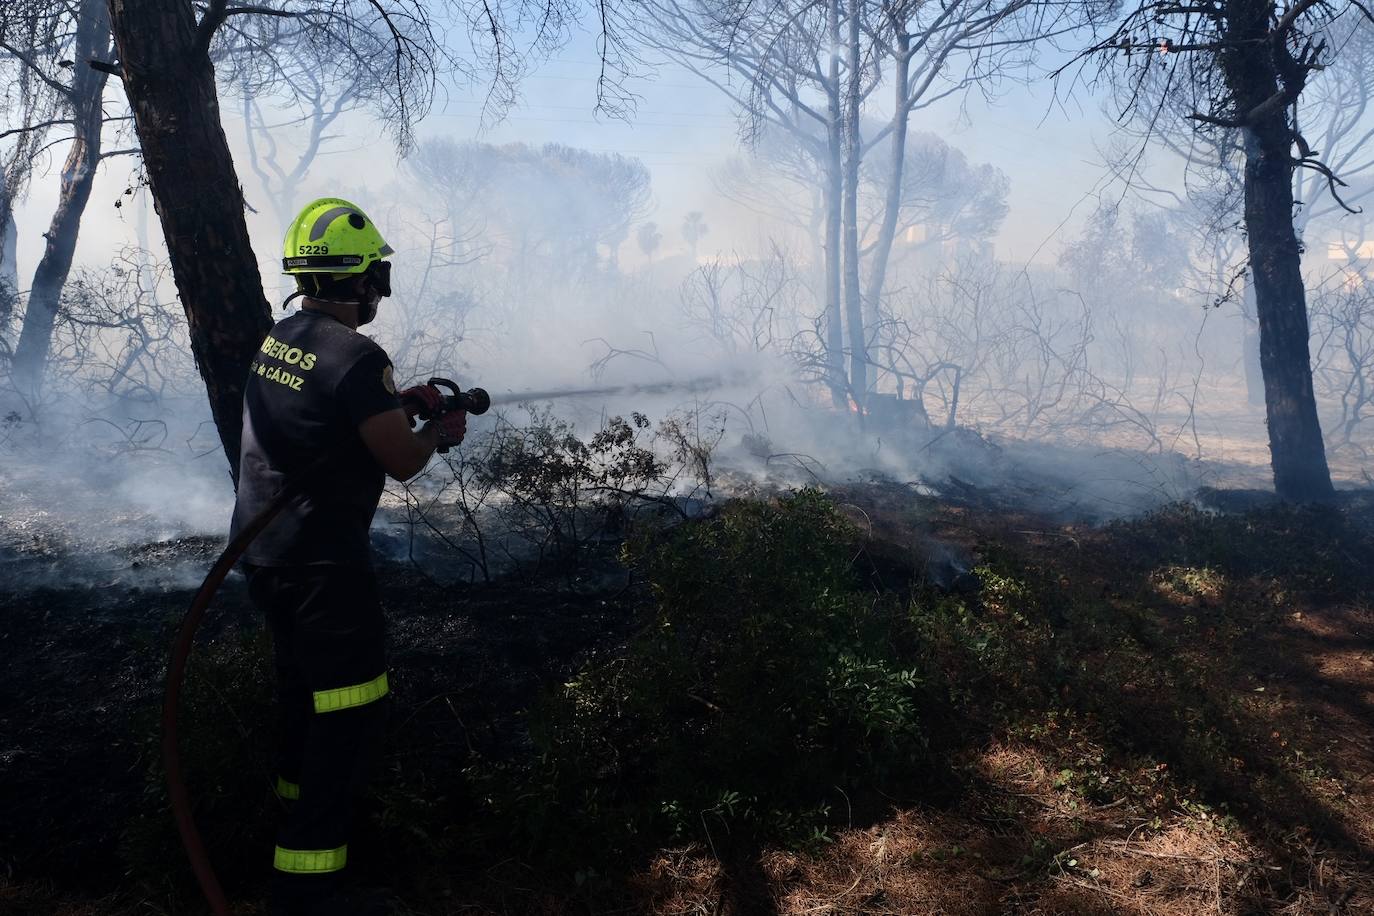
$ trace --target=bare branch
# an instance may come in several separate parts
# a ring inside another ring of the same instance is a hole
[[[1317,172],[1327,179],[1329,194],[1347,213],[1358,214],[1363,212],[1363,208],[1353,208],[1343,200],[1336,190],[1337,186],[1347,187],[1347,183],[1334,174],[1330,168],[1316,158],[1306,156],[1293,160],[1295,167],[1310,169]]]
[[[53,119],[0,132],[0,139],[4,139],[11,136],[27,134],[31,132],[42,131],[53,126],[66,125],[70,125],[74,122],[70,119]]]
[[[31,53],[15,47],[4,40],[0,40],[0,48],[23,63],[31,73],[51,89],[65,98],[70,97],[71,87],[54,79],[45,72]]]
[[[198,25],[195,39],[192,47],[191,54],[198,59],[207,54],[211,43],[219,26],[224,22],[227,15],[227,0],[210,0],[209,5],[204,12]]]

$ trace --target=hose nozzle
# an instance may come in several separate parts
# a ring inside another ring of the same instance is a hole
[[[446,391],[444,411],[462,410],[470,414],[479,415],[486,413],[491,405],[491,399],[486,389],[475,387],[463,392],[455,382],[448,379],[435,377],[429,380],[428,384],[442,391]]]

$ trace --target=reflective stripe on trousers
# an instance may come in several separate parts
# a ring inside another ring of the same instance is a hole
[[[387,674],[384,672],[376,678],[363,684],[313,692],[314,712],[319,713],[326,713],[359,706],[374,702],[387,695],[389,691]]]
[[[331,850],[293,850],[277,846],[275,850],[274,863],[275,870],[293,874],[315,874],[339,871],[345,867],[347,859],[347,845]]]

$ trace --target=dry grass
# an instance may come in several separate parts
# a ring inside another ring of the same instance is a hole
[[[894,805],[884,817],[838,828],[831,842],[809,854],[768,847],[714,851],[701,845],[662,849],[624,875],[592,880],[583,888],[507,851],[497,861],[465,862],[448,879],[450,896],[410,894],[414,914],[636,914],[642,916],[818,916],[822,914],[1129,914],[1179,916],[1266,913],[1320,916],[1374,913],[1374,616],[1368,589],[1368,541],[1326,541],[1322,517],[1263,515],[1210,535],[1208,516],[1103,528],[1070,527],[991,507],[899,503],[887,492],[843,495],[891,557],[916,563],[928,537],[973,555],[1006,550],[1052,585],[1073,615],[1089,607],[1135,621],[1136,648],[1123,648],[1122,631],[1079,657],[1085,681],[1063,685],[1060,708],[987,728],[981,741],[957,751],[960,792],[942,803]],[[98,899],[68,899],[54,886],[0,884],[0,915],[127,916],[170,912],[128,890]],[[1112,684],[1105,704],[1129,710],[1125,724],[1104,725],[1104,706],[1085,704],[1084,685]],[[255,900],[237,910],[243,916],[261,912]],[[1109,668],[1124,657],[1147,665]]]
[[[635,881],[641,904],[632,912],[665,916],[768,913],[780,916],[948,914],[1139,914],[1145,916],[1257,913],[1317,914],[1374,912],[1374,875],[1365,863],[1331,853],[1310,840],[1298,869],[1274,856],[1243,829],[1210,816],[1179,811],[1159,821],[1123,804],[1089,805],[1056,784],[1046,761],[1032,749],[996,744],[975,762],[987,781],[982,793],[965,799],[956,811],[905,810],[872,827],[844,831],[817,857],[765,850],[748,870],[721,864],[704,849],[665,851]]]
[[[1286,517],[1255,522],[1275,529],[1254,548],[1276,554],[1235,564],[1232,570],[1197,563],[1149,562],[1159,545],[1139,540],[1136,529],[1061,529],[1034,518],[967,507],[914,513],[899,510],[888,493],[848,495],[882,542],[913,545],[928,521],[944,540],[974,552],[991,540],[1011,544],[1027,563],[1056,571],[1064,593],[1106,600],[1126,613],[1152,615],[1170,641],[1172,671],[1191,675],[1230,729],[1230,757],[1183,759],[1179,775],[1166,763],[1096,745],[1073,725],[1051,726],[1042,741],[994,740],[963,763],[977,777],[952,809],[901,809],[880,823],[846,831],[814,858],[765,851],[756,859],[750,905],[740,905],[741,868],[726,868],[701,849],[664,854],[640,879],[643,913],[910,914],[1301,914],[1374,914],[1374,613],[1357,552],[1369,542],[1326,545]],[[1324,581],[1318,571],[1300,567],[1296,584],[1267,568],[1282,569],[1288,553],[1314,545],[1316,563],[1330,553],[1362,582]],[[1064,777],[1064,757],[1073,754],[1100,762],[1102,784],[1121,794],[1093,802],[1078,780]],[[1186,697],[1168,693],[1170,680],[1117,684],[1125,702],[1173,704]],[[1195,780],[1205,775],[1212,792],[1198,792]]]

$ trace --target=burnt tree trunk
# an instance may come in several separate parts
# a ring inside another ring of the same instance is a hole
[[[841,266],[841,210],[844,186],[842,160],[842,121],[839,61],[837,54],[830,54],[827,87],[827,153],[824,200],[825,210],[825,323],[828,378],[833,406],[847,409],[848,401],[844,382],[846,375],[843,358],[844,347]],[[840,0],[829,0],[827,7],[827,31],[832,47],[839,47],[840,23]]]
[[[13,215],[13,195],[7,182],[3,167],[0,167],[0,341],[4,340],[13,311],[19,288],[16,259],[16,237],[17,229]]]
[[[843,264],[844,304],[850,348],[850,393],[862,412],[868,389],[866,339],[860,271],[857,203],[862,142],[860,135],[860,112],[862,96],[862,75],[860,15],[859,0],[848,0],[848,30],[846,52],[848,64],[844,95],[844,113]]]
[[[88,65],[88,60],[108,60],[110,48],[110,22],[105,0],[82,0],[77,16],[72,85],[66,92],[66,103],[72,118],[73,140],[61,174],[59,201],[45,236],[45,248],[34,275],[13,362],[14,379],[23,389],[34,390],[40,385],[49,353],[61,296],[71,270],[81,224],[101,158],[102,102],[107,74]]]
[[[235,480],[238,472],[243,390],[251,360],[273,322],[244,218],[244,200],[221,123],[212,64],[208,56],[209,32],[199,28],[188,0],[109,0],[116,45],[155,207],[161,222],[176,285],[188,322],[193,352],[207,391],[212,414]]]
[[[1245,216],[1260,341],[1260,361],[1264,384],[1268,432],[1276,491],[1282,498],[1300,501],[1320,500],[1333,492],[1313,390],[1309,344],[1310,336],[1299,247],[1292,223],[1291,134],[1283,109],[1246,131],[1246,162],[1244,180]]]
[[[1313,390],[1309,341],[1310,337],[1299,246],[1294,227],[1293,168],[1294,129],[1289,120],[1289,104],[1275,102],[1284,98],[1295,99],[1302,88],[1302,77],[1294,74],[1291,66],[1281,74],[1275,41],[1283,38],[1270,33],[1273,6],[1271,0],[1233,0],[1227,6],[1227,46],[1218,57],[1236,111],[1242,116],[1245,159],[1243,179],[1244,215],[1260,343],[1260,362],[1264,383],[1267,424],[1276,493],[1282,498],[1297,501],[1320,500],[1333,493]]]
[[[1243,363],[1248,403],[1255,407],[1262,407],[1265,403],[1265,395],[1263,375],[1260,360],[1259,327],[1256,316],[1254,284],[1248,276],[1244,282],[1242,297],[1243,336],[1242,343]]]
[[[908,86],[911,56],[910,51],[911,36],[899,26],[896,31],[894,50],[894,71],[892,79],[895,88],[894,111],[892,123],[892,161],[886,192],[883,218],[874,250],[868,289],[865,295],[868,319],[876,325],[889,262],[903,201],[903,190],[906,144],[911,105]]]

